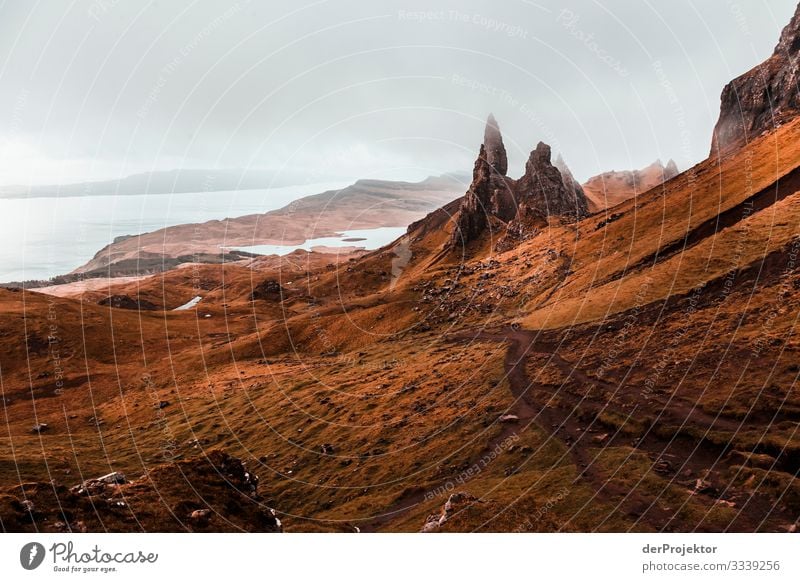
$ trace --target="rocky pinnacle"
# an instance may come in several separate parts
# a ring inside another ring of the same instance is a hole
[[[571,218],[576,220],[588,215],[588,201],[582,189],[562,160],[552,163],[550,146],[540,142],[530,155],[524,175],[517,181],[506,176],[508,168],[507,156],[498,124],[491,114],[486,123],[483,143],[474,166],[472,182],[462,201],[451,240],[451,245],[463,244],[478,238],[494,221],[499,227],[513,225],[516,233],[521,234],[535,222],[542,222],[555,215]]]

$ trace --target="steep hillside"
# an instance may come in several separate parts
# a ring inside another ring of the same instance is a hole
[[[797,321],[800,303],[800,118],[786,118],[781,125],[619,203],[609,212],[589,214],[587,197],[544,143],[537,144],[520,179],[509,178],[500,128],[490,116],[467,193],[412,223],[403,237],[378,250],[337,256],[303,252],[233,264],[189,265],[154,275],[73,288],[67,297],[0,289],[0,385],[4,419],[0,442],[0,528],[53,531],[55,518],[73,530],[141,530],[434,531],[796,531],[800,524],[800,408]],[[121,470],[132,483],[82,487],[84,480]],[[190,495],[177,474],[201,483],[197,495]],[[85,515],[92,503],[104,508],[94,517]],[[130,511],[114,504],[130,495]],[[795,53],[800,43],[781,40]],[[72,513],[59,518],[59,503]]]
[[[264,479],[258,490],[289,531],[464,531],[789,530],[800,510],[797,374],[798,343],[791,332],[800,302],[800,275],[797,271],[799,120],[717,162],[707,161],[616,209],[617,218],[589,217],[577,223],[559,216],[539,217],[546,225],[498,252],[493,243],[509,226],[498,221],[465,247],[452,247],[460,200],[412,225],[407,235],[389,247],[336,263],[286,257],[252,265],[208,265],[182,269],[62,299],[25,291],[2,291],[2,370],[6,448],[1,457],[6,495],[23,502],[19,483],[52,480],[68,486],[114,470],[135,478],[163,462],[163,451],[187,460],[212,447],[223,447]],[[97,305],[109,295],[132,298],[129,309]],[[139,528],[173,528],[144,512]],[[198,295],[203,299],[187,311],[166,311]],[[777,158],[769,155],[776,139],[786,144]],[[463,491],[446,512],[441,508],[455,491]],[[546,506],[547,518],[534,518]]]

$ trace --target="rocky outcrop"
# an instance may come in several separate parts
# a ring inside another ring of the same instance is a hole
[[[139,478],[129,482],[122,473],[117,472],[87,480],[71,488],[57,482],[27,482],[15,487],[0,490],[0,513],[3,517],[3,530],[10,532],[172,532],[191,531],[238,532],[282,532],[283,526],[275,511],[265,503],[258,491],[259,479],[243,462],[221,450],[211,450],[208,455],[156,465]]]
[[[453,243],[460,239],[466,242],[476,239],[486,228],[488,221],[491,193],[490,177],[491,169],[485,153],[485,146],[482,144],[478,157],[475,162],[473,172],[473,179],[469,189],[463,199],[457,218],[457,226],[453,233]]]
[[[456,493],[451,494],[439,513],[429,515],[419,533],[429,533],[436,532],[457,514],[476,503],[480,502],[476,497],[465,491],[461,491]]]
[[[577,200],[582,197],[585,198],[585,194],[581,185],[574,177],[561,155],[559,153],[553,165],[561,172],[565,187],[569,196]]]
[[[800,5],[790,22],[783,30],[779,42],[770,58],[728,84],[722,90],[720,116],[713,133],[711,155],[740,146],[777,127],[797,115],[800,109],[798,66],[798,53],[800,49]]]
[[[102,299],[97,303],[102,306],[107,306],[120,309],[127,309],[143,311],[149,311],[159,309],[156,305],[146,300],[140,299],[135,299],[127,295],[112,295]]]
[[[253,290],[248,297],[250,301],[260,300],[273,301],[281,301],[284,295],[284,289],[277,280],[271,279],[267,279],[258,284]]]
[[[512,227],[516,230],[524,229],[531,220],[546,221],[549,216],[560,216],[578,220],[588,214],[588,205],[583,190],[561,159],[562,170],[552,164],[550,147],[541,142],[529,157],[523,177],[518,180],[511,179],[506,174],[508,167],[507,156],[496,120],[491,114],[487,121],[483,143],[474,166],[472,182],[461,203],[451,241],[452,245],[464,244],[476,239],[495,221],[499,228]]]
[[[511,220],[515,214],[517,209],[513,188],[515,182],[506,176],[508,165],[506,152],[498,125],[494,117],[490,115],[487,121],[484,133],[484,140],[474,165],[472,182],[461,203],[456,222],[457,226],[452,235],[452,244],[462,244],[476,239],[485,231],[493,217],[505,221]]]
[[[665,182],[677,176],[680,172],[675,161],[671,158],[666,165],[663,170],[663,181]]]
[[[588,215],[588,204],[582,189],[575,182],[568,170],[565,174],[551,163],[551,147],[540,141],[535,150],[530,154],[523,177],[518,180],[516,190],[520,206],[527,213],[535,213],[542,217],[557,215],[579,219]]]

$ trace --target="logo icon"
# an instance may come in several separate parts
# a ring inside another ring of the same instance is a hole
[[[33,570],[39,567],[42,563],[45,557],[45,549],[43,545],[37,542],[30,542],[23,546],[20,552],[20,562],[23,568],[27,570]]]

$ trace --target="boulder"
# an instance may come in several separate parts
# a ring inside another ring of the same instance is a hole
[[[93,496],[104,492],[107,486],[112,485],[121,485],[128,482],[123,472],[112,472],[97,478],[86,480],[79,485],[72,487],[71,491],[76,494],[81,495]]]
[[[249,301],[259,300],[276,301],[280,301],[284,294],[284,290],[278,281],[273,279],[267,279],[258,284],[253,290],[249,296]]]
[[[158,306],[151,302],[141,299],[135,299],[127,295],[112,295],[97,302],[99,305],[122,309],[151,311],[158,309]]]
[[[200,522],[206,522],[210,519],[211,513],[211,509],[199,509],[195,510],[190,514],[189,519]]]
[[[435,514],[429,515],[420,531],[422,533],[430,533],[436,531],[457,513],[479,501],[476,497],[465,491],[460,491],[450,495],[439,514]]]

